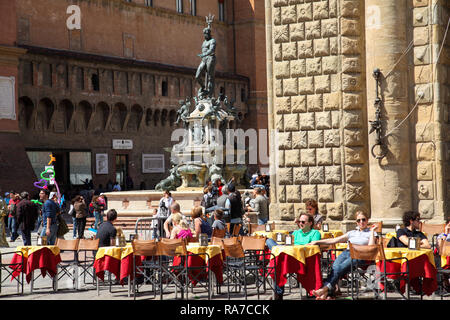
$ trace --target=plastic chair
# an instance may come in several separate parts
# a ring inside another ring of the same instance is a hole
[[[133,292],[134,300],[136,300],[136,294],[139,288],[143,286],[148,283],[152,285],[154,296],[156,299],[156,294],[159,283],[158,275],[160,275],[161,269],[160,269],[158,252],[157,247],[157,242],[154,240],[132,240],[133,254],[133,283],[132,288]],[[140,258],[144,257],[146,258],[142,260],[142,264],[138,266],[136,264],[136,257]],[[138,282],[138,277],[143,280]]]
[[[74,289],[78,290],[78,260],[77,256],[80,239],[67,240],[59,238],[57,238],[56,245],[60,250],[61,262],[57,266],[57,273],[55,276],[53,283],[54,287],[54,291],[58,291],[58,282],[62,277],[67,276],[73,281]],[[71,267],[73,270],[73,274],[70,270]]]
[[[239,236],[239,233],[242,226],[242,224],[235,224],[233,228],[232,237],[236,237]]]

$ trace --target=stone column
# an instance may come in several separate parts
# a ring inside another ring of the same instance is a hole
[[[396,64],[408,46],[407,31],[407,15],[408,9],[406,0],[365,0],[365,7],[366,16],[365,20],[366,52],[366,71],[368,120],[375,120],[375,80],[372,75],[375,68],[379,68],[382,74],[380,78],[381,84],[379,94],[382,100],[381,113],[382,127],[382,137],[400,123],[407,115],[410,110],[410,105],[408,97],[408,57],[404,57]],[[401,222],[401,218],[404,211],[412,209],[411,180],[411,155],[409,133],[410,128],[409,119],[383,139],[388,151],[386,157],[380,160],[374,158],[370,153],[370,149],[375,144],[376,133],[369,134],[369,163],[370,185],[371,221],[377,221],[381,220],[389,227]]]

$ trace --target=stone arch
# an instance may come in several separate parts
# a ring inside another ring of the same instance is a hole
[[[34,110],[34,104],[32,100],[28,97],[24,96],[19,98],[18,103],[19,101],[19,115],[18,119],[21,130],[30,129],[33,127],[33,122],[32,122]]]
[[[151,108],[147,108],[146,112],[145,121],[146,125],[149,126],[151,125],[152,115],[152,110]]]
[[[89,124],[93,110],[92,104],[85,100],[82,100],[78,105],[75,112],[74,117],[74,126],[75,132],[84,132],[88,129],[89,125]]]
[[[127,106],[123,103],[120,102],[115,104],[112,110],[112,115],[110,123],[110,130],[113,132],[119,132],[123,130],[128,111],[128,110]]]
[[[176,120],[176,117],[177,115],[175,110],[171,110],[169,113],[169,125],[172,126],[173,126]]]
[[[127,124],[127,131],[135,132],[139,131],[142,119],[143,114],[143,110],[141,106],[137,104],[136,104],[131,107],[130,113],[130,117]]]
[[[107,125],[107,123],[110,113],[110,107],[106,102],[102,101],[96,104],[93,118],[91,127],[93,132],[98,133],[102,132],[106,129]]]
[[[160,119],[161,113],[162,112],[159,109],[155,110],[155,111],[153,115],[153,121],[155,126],[157,126],[158,123]]]
[[[163,109],[161,113],[161,125],[164,126],[165,126],[166,123],[168,119],[168,113],[167,109]]]
[[[35,125],[36,130],[48,130],[50,127],[52,117],[55,110],[55,105],[51,99],[46,97],[40,100],[37,107],[36,122],[36,127]]]
[[[70,126],[74,113],[75,108],[73,102],[68,99],[63,99],[59,104],[58,109],[58,121],[61,121],[63,129],[68,130]]]

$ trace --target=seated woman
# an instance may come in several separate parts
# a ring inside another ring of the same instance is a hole
[[[185,221],[183,220],[183,216],[179,213],[175,213],[172,218],[173,228],[171,232],[170,239],[176,239],[183,238],[181,239],[188,238],[192,238],[193,236],[191,231],[189,227]]]
[[[295,220],[298,221],[299,229],[293,232],[294,240],[294,245],[306,245],[312,241],[321,240],[321,235],[319,231],[313,228],[314,222],[314,217],[308,213],[302,212],[299,217]],[[284,287],[280,287],[275,284],[275,300],[282,300],[284,292]],[[266,244],[271,251],[274,245],[275,247],[277,244],[274,240],[270,238],[266,240]]]
[[[350,242],[357,245],[374,245],[376,242],[376,234],[375,230],[377,226],[372,224],[371,228],[368,228],[368,218],[366,214],[359,210],[356,214],[356,222],[359,229],[350,231],[343,235],[336,238],[325,239],[311,242],[310,245],[331,244]],[[333,263],[332,270],[321,289],[312,291],[318,300],[324,300],[334,293],[335,288],[340,278],[349,273],[351,269],[351,259],[349,250],[347,249],[341,253]],[[360,260],[356,260],[357,265],[364,265],[366,261]]]
[[[436,241],[437,243],[436,242],[438,252],[440,253],[441,248],[440,247],[441,243],[444,243],[441,241],[446,241],[450,242],[450,218],[447,218],[446,223],[444,230],[444,233],[439,234]]]
[[[195,233],[197,237],[202,233],[208,234],[207,235],[209,239],[212,235],[212,229],[208,222],[205,219],[203,214],[202,207],[198,206],[197,206],[193,208],[191,212],[191,216],[193,220]]]

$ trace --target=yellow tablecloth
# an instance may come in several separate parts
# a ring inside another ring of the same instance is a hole
[[[97,252],[96,255],[95,259],[100,259],[104,257],[105,256],[109,256],[114,258],[118,260],[121,260],[127,256],[133,253],[133,249],[131,244],[128,244],[124,247],[114,247],[110,246],[106,247],[99,247]]]
[[[192,253],[195,254],[201,254],[199,255],[206,253],[208,254],[210,259],[218,255],[222,258],[222,251],[220,246],[219,245],[215,245],[201,246],[197,243],[190,243],[190,244],[186,246],[187,251]],[[207,257],[205,256],[207,255],[203,256],[201,257]]]
[[[256,231],[252,234],[255,236],[264,236],[267,238],[268,238],[272,239],[276,241],[277,239],[277,233],[281,233],[287,235],[290,233],[289,231],[285,230],[274,230],[270,232],[265,231],[263,230],[259,230],[261,231]]]
[[[59,247],[53,245],[50,245],[46,246],[18,246],[16,249],[16,251],[21,251],[24,257],[26,258],[33,253],[44,248],[48,248],[54,255],[56,255],[60,254],[60,250]]]
[[[330,230],[326,232],[325,232],[321,230],[320,229],[321,239],[335,238],[343,235],[343,232],[340,230]]]
[[[305,264],[307,258],[316,254],[320,253],[320,249],[318,245],[287,245],[285,246],[281,245],[272,247],[271,253],[276,257],[282,253],[286,254]]]
[[[443,268],[447,268],[447,264],[448,266],[450,263],[449,258],[448,260],[449,256],[446,256],[442,255],[441,258],[441,267]]]
[[[427,255],[429,261],[435,268],[435,264],[433,252],[431,249],[427,249],[411,250],[407,248],[384,248],[386,259],[390,259],[402,257],[406,257],[408,260],[412,260],[422,255]],[[392,261],[394,262],[401,263],[405,261],[403,260],[395,260],[397,261]]]

